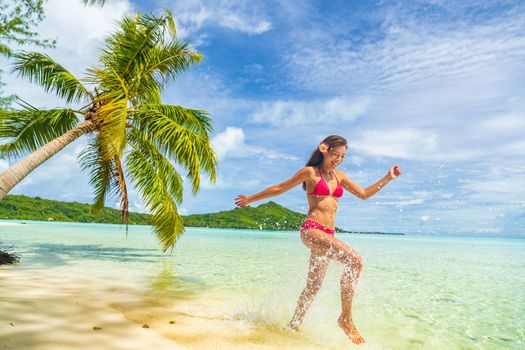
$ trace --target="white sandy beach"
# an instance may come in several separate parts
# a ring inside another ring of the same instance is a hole
[[[81,349],[95,349],[128,350],[149,348],[160,349],[300,349],[321,349],[323,345],[310,343],[298,333],[262,324],[259,329],[251,327],[227,313],[222,311],[218,300],[211,298],[191,300],[167,298],[161,292],[133,294],[133,287],[106,280],[75,277],[56,270],[30,269],[4,266],[0,268],[0,308],[2,312],[0,318],[0,350],[32,349],[36,350]]]
[[[159,349],[185,349],[185,348],[149,329],[142,328],[142,325],[129,320],[120,312],[109,305],[108,301],[117,295],[108,284],[103,286],[95,284],[94,280],[75,278],[68,276],[54,276],[44,270],[28,270],[6,267],[1,267],[0,272],[0,303],[2,312],[0,318],[0,349],[10,350],[33,349],[37,350],[80,349],[119,349],[126,350],[152,348]],[[93,327],[101,327],[95,331]]]

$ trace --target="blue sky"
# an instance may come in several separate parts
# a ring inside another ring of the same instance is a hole
[[[237,194],[252,194],[286,179],[302,167],[317,144],[327,135],[340,134],[349,140],[348,157],[340,169],[364,187],[384,176],[392,164],[399,164],[404,174],[369,200],[363,202],[347,193],[340,202],[337,225],[346,229],[441,234],[525,235],[525,59],[525,4],[520,1],[290,1],[111,1],[103,8],[85,8],[74,1],[50,0],[46,6],[47,17],[38,30],[43,36],[57,39],[57,47],[46,52],[81,77],[86,67],[94,65],[105,35],[112,30],[114,20],[130,10],[159,11],[166,6],[173,11],[180,35],[188,39],[206,57],[164,92],[165,103],[209,110],[214,120],[214,145],[220,160],[217,184],[205,183],[196,198],[187,189],[181,212],[185,214],[212,212],[231,209]],[[86,175],[81,173],[75,158],[86,141],[78,140],[31,174],[12,193],[72,201],[91,202],[92,194]],[[15,92],[35,105],[46,107],[61,106],[62,102],[14,76],[6,75],[5,93]],[[307,210],[304,192],[298,187],[272,200],[302,213]],[[131,191],[131,210],[144,211],[141,200]],[[2,160],[1,168],[9,166]]]

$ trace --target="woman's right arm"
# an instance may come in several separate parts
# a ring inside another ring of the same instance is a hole
[[[246,196],[242,194],[235,198],[235,204],[239,207],[243,207],[249,205],[250,203],[279,195],[293,188],[303,182],[307,180],[310,176],[312,169],[311,167],[307,167],[305,166],[298,171],[295,175],[281,183],[269,187],[262,191],[250,196]]]
[[[356,183],[351,180],[343,173],[339,172],[341,179],[341,183],[344,188],[359,198],[365,200],[369,198],[375,194],[389,182],[397,177],[402,174],[398,165],[394,165],[384,177],[372,185],[371,185],[364,189]]]

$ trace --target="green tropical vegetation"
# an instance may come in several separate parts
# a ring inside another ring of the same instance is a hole
[[[27,220],[74,222],[97,223],[105,223],[118,224],[122,222],[121,210],[105,207],[97,214],[92,213],[92,205],[84,203],[59,201],[44,199],[37,197],[30,197],[22,195],[7,195],[0,203],[0,219]],[[147,214],[129,212],[128,224],[134,224],[151,225],[152,221],[151,215]]]
[[[262,230],[298,230],[306,216],[288,209],[272,201],[262,204],[256,207],[248,206],[215,213],[203,214],[195,214],[183,217],[187,226],[208,227],[231,228],[253,229]]]
[[[0,203],[0,219],[76,222],[117,224],[121,222],[121,211],[113,208],[104,207],[99,214],[95,215],[91,212],[91,204],[59,201],[21,195],[8,195]],[[256,207],[248,206],[215,213],[197,214],[182,216],[185,227],[230,228],[241,229],[270,230],[298,230],[306,216],[286,208],[270,200]],[[152,216],[149,214],[129,212],[129,224],[152,225]],[[347,232],[363,234],[388,234],[381,232],[347,231],[336,227],[336,232]]]
[[[86,136],[89,142],[79,156],[83,170],[88,172],[94,191],[93,214],[101,213],[107,198],[119,199],[121,210],[121,217],[125,223],[129,223],[128,202],[128,183],[135,187],[152,215],[151,220],[155,234],[165,250],[173,247],[184,230],[183,220],[176,209],[183,201],[183,178],[174,164],[186,171],[185,177],[191,184],[193,194],[198,193],[202,173],[208,175],[211,182],[215,182],[217,161],[208,138],[212,132],[211,120],[207,112],[161,103],[161,93],[166,85],[191,66],[200,62],[202,56],[189,48],[189,43],[177,38],[175,22],[170,12],[166,12],[160,16],[137,14],[128,15],[118,22],[118,30],[108,36],[97,65],[87,70],[85,77],[79,79],[47,55],[35,52],[14,53],[14,72],[64,99],[68,106],[73,104],[81,106],[42,110],[24,102],[21,109],[0,111],[0,140],[5,141],[0,146],[0,158],[19,161],[0,175],[0,200],[34,169],[79,137]]]
[[[59,201],[21,195],[8,195],[0,203],[0,219],[54,221],[96,223],[107,223],[116,224],[121,222],[121,211],[113,208],[105,207],[96,215],[91,212],[91,205],[84,203]],[[231,228],[242,229],[271,230],[297,230],[306,216],[288,209],[272,201],[271,201],[255,207],[249,206],[215,213],[199,214],[194,214],[182,217],[185,227],[193,227]],[[152,216],[149,214],[129,212],[129,224],[152,225]],[[340,228],[336,231],[344,232]]]
[[[121,222],[121,210],[105,207],[96,215],[92,213],[91,205],[84,203],[59,201],[21,195],[8,195],[0,203],[0,219],[54,221],[96,223],[108,223],[117,224]],[[292,211],[272,201],[255,207],[236,208],[231,210],[205,214],[195,214],[182,217],[185,227],[239,228],[246,229],[281,230],[296,230],[301,224],[304,219],[305,215]],[[129,212],[129,224],[152,225],[152,216],[149,214]]]

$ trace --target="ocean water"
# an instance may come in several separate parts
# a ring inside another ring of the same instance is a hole
[[[137,321],[147,313],[150,322],[180,316],[180,325],[165,335],[188,347],[225,349],[236,348],[262,348],[337,349],[354,346],[336,325],[340,309],[339,281],[342,270],[338,262],[331,262],[322,288],[308,312],[300,333],[282,330],[293,314],[299,294],[305,286],[309,255],[296,232],[289,232],[188,228],[172,252],[163,254],[149,226],[130,226],[127,237],[122,225],[26,222],[5,221],[0,227],[0,243],[13,246],[22,261],[15,269],[36,270],[120,282],[151,303],[134,304],[116,303],[115,307]],[[338,234],[338,238],[346,242],[360,253],[364,261],[363,272],[354,298],[353,319],[368,343],[359,347],[363,349],[525,349],[525,239],[410,235],[403,236]],[[192,338],[197,326],[206,329]]]

